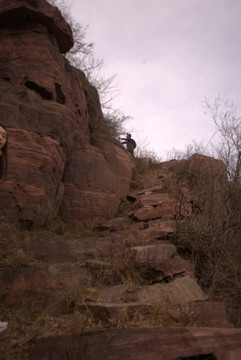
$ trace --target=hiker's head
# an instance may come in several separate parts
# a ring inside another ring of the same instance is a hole
[[[7,133],[6,128],[2,125],[0,123],[0,183],[3,182],[6,176],[7,170]]]
[[[7,132],[4,126],[0,124],[0,149],[3,150],[6,145],[7,141]]]
[[[131,138],[131,134],[130,133],[126,133],[127,138]]]

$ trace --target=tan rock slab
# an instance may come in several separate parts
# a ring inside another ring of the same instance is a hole
[[[148,303],[157,303],[174,305],[177,304],[181,304],[196,301],[203,301],[207,300],[207,297],[198,285],[196,281],[188,275],[187,276],[181,277],[167,283],[163,283],[146,286],[137,291],[135,295],[136,300],[141,302]]]

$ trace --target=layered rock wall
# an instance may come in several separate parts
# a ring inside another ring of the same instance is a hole
[[[133,169],[133,162],[123,148],[112,138],[108,135],[102,113],[97,91],[91,86],[82,72],[72,67],[62,54],[67,52],[73,46],[73,36],[70,28],[57,8],[51,6],[44,0],[29,1],[25,0],[12,1],[0,0],[0,100],[1,122],[8,130],[8,171],[6,179],[0,190],[1,205],[0,216],[1,221],[35,223],[36,219],[49,219],[59,213],[65,218],[80,222],[95,221],[114,214],[118,206],[120,195],[128,191]]]

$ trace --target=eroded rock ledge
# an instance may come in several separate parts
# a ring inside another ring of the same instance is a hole
[[[0,221],[15,223],[22,222],[31,225],[40,220],[44,222],[59,213],[66,219],[79,222],[98,221],[102,218],[113,216],[118,207],[120,195],[128,191],[133,171],[133,162],[120,144],[108,135],[107,128],[103,118],[98,94],[95,88],[91,86],[82,72],[72,67],[62,54],[69,50],[73,44],[72,31],[57,8],[51,6],[44,0],[29,1],[25,0],[0,0],[0,59],[1,65],[0,72],[1,122],[8,129],[8,172],[6,180],[0,189],[1,202]]]

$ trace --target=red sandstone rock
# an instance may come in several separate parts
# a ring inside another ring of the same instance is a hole
[[[72,360],[86,359],[91,360],[121,360],[125,359],[132,360],[136,359],[141,360],[171,360],[204,355],[217,355],[217,360],[240,360],[241,329],[197,328],[177,328],[173,327],[161,328],[155,328],[144,328],[116,329],[110,330],[89,332],[80,334],[60,336],[53,336],[45,338],[40,338],[36,340],[34,348],[29,360],[55,359]],[[223,354],[227,352],[229,357],[226,358],[219,354]]]
[[[0,71],[1,123],[7,127],[9,144],[8,149],[9,166],[6,181],[1,185],[0,194],[1,200],[0,221],[15,223],[19,221],[33,225],[37,222],[45,222],[60,213],[64,218],[79,222],[98,222],[104,218],[110,218],[118,209],[120,195],[128,191],[133,171],[133,162],[126,152],[118,142],[106,134],[107,128],[103,118],[97,90],[89,84],[82,72],[70,66],[61,53],[67,51],[72,45],[72,35],[69,27],[57,9],[51,6],[44,0],[2,0],[0,4],[0,18],[1,30],[0,55],[1,67]]]
[[[165,203],[170,200],[169,194],[167,193],[149,193],[141,196],[140,197],[135,205],[136,208],[147,205],[153,206],[157,206],[161,204]]]
[[[176,255],[172,258],[168,259],[164,261],[159,264],[155,264],[153,267],[156,271],[160,272],[163,278],[168,277],[172,278],[173,276],[187,272],[186,271],[186,265],[184,260],[180,257]]]
[[[168,201],[163,203],[159,206],[154,207],[149,205],[145,205],[138,209],[132,212],[129,216],[134,219],[138,221],[146,221],[161,218],[173,217],[176,214],[175,203],[174,201]]]
[[[144,229],[142,233],[150,239],[160,239],[169,237],[174,234],[174,220],[158,219],[157,220],[153,220],[148,222],[148,228]]]
[[[73,38],[71,29],[64,19],[59,11],[56,7],[52,7],[49,3],[44,0],[30,1],[32,0],[1,0],[0,9],[0,24],[5,26],[13,23],[17,23],[26,22],[28,18],[32,17],[38,22],[45,25],[52,32],[56,38],[62,52],[65,53],[71,49],[73,45]]]

